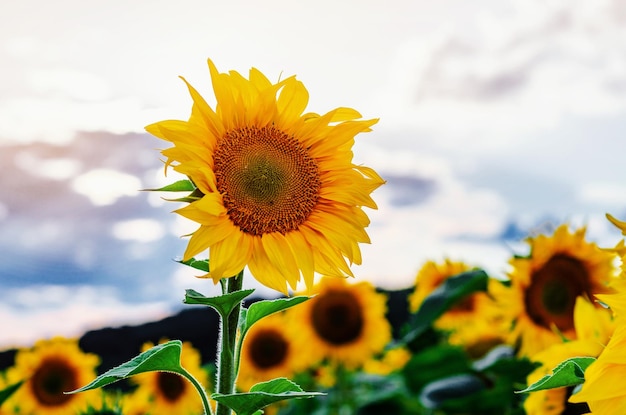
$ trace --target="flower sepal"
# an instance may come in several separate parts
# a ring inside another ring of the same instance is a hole
[[[246,393],[225,394],[213,393],[210,398],[229,407],[238,415],[252,415],[257,414],[259,410],[269,405],[283,400],[309,398],[326,394],[319,392],[309,392],[303,391],[301,387],[294,382],[284,378],[278,378],[268,381],[258,383],[251,387],[250,391]]]
[[[174,202],[182,202],[191,203],[200,199],[204,196],[204,193],[198,188],[195,185],[191,180],[187,179],[183,179],[162,187],[158,188],[142,189],[144,191],[178,192],[190,192],[187,196],[179,198],[163,198],[164,200]]]
[[[214,297],[207,297],[200,293],[192,289],[187,289],[185,293],[185,299],[182,301],[186,304],[197,305],[206,305],[211,307],[217,311],[223,319],[228,317],[234,309],[240,306],[241,302],[255,291],[254,289],[241,290]]]

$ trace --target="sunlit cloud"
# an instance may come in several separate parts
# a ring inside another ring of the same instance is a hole
[[[17,166],[30,174],[41,177],[56,180],[64,180],[75,176],[80,170],[82,166],[81,162],[77,160],[69,158],[48,158],[46,159],[38,157],[28,152],[24,151],[17,154],[14,160]]]
[[[140,242],[150,242],[158,240],[164,236],[165,231],[161,223],[153,219],[135,219],[131,220],[121,221],[114,224],[111,231],[114,237],[121,240],[128,240]]]
[[[138,191],[141,187],[141,182],[137,177],[114,170],[106,169],[94,169],[75,178],[72,182],[72,188],[78,193],[88,197],[93,204],[97,206],[109,205],[115,203],[116,200],[124,196],[137,196]]]

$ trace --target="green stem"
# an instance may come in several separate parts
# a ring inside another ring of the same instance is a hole
[[[222,316],[220,339],[220,344],[217,373],[217,385],[216,392],[222,394],[233,394],[235,389],[236,363],[234,358],[235,352],[235,347],[241,304],[240,304],[227,316]],[[227,279],[226,288],[223,287],[224,294],[242,290],[243,274],[242,270],[238,275]],[[231,410],[226,405],[217,403],[216,415],[231,415]]]
[[[200,395],[202,400],[205,415],[212,415],[212,412],[209,400],[206,391],[200,382],[196,379],[187,371],[181,367],[181,371],[178,373],[190,381],[196,389]]]

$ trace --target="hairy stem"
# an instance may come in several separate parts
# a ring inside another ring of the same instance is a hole
[[[216,392],[222,394],[232,394],[235,390],[236,368],[237,366],[234,358],[235,354],[235,347],[241,304],[238,305],[229,315],[222,318],[220,338],[220,347],[218,360],[217,377],[218,375]],[[227,279],[225,286],[224,294],[242,290],[243,275],[243,271],[236,276]],[[225,405],[217,403],[216,415],[231,415],[231,410]]]

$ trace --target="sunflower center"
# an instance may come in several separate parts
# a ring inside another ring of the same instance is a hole
[[[79,386],[76,371],[63,360],[51,359],[43,362],[33,375],[30,381],[32,392],[39,403],[44,406],[62,406],[67,402],[72,399],[72,395],[63,394],[63,392],[74,390]]]
[[[331,291],[317,297],[312,308],[312,323],[313,327],[319,336],[324,340],[334,345],[342,345],[353,342],[359,338],[363,328],[363,318],[361,306],[357,299],[350,292],[338,291]]]
[[[157,382],[158,388],[162,395],[167,401],[172,402],[177,402],[184,393],[185,389],[184,379],[180,376],[176,374],[167,372],[158,372]]]
[[[461,313],[468,313],[473,311],[475,307],[475,295],[468,295],[463,298],[451,307],[450,310]]]
[[[540,268],[532,274],[531,283],[526,292],[525,302],[530,318],[537,324],[550,329],[554,324],[562,332],[566,332],[574,328],[573,313],[574,307],[577,297],[584,294],[591,296],[590,290],[589,275],[583,263],[577,259],[560,254],[552,257]]]
[[[251,359],[255,366],[262,369],[267,369],[281,364],[286,358],[288,351],[288,344],[282,335],[273,330],[265,330],[256,334],[251,340],[249,351]]]
[[[306,220],[317,204],[321,182],[317,163],[297,139],[271,126],[261,128],[252,126],[232,130],[225,134],[219,143],[214,153],[214,168],[218,191],[222,194],[224,205],[232,222],[244,232],[257,236],[274,232],[286,233],[297,229]]]

